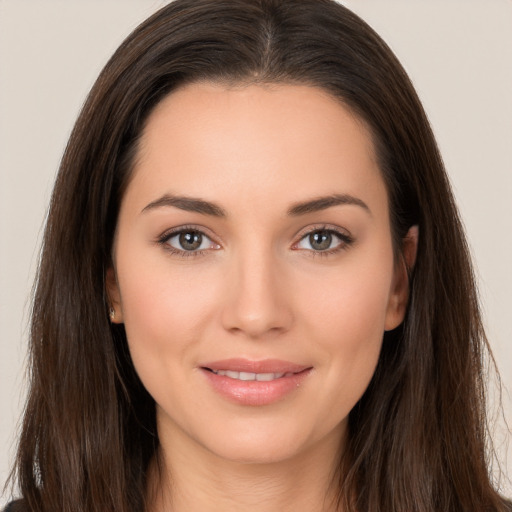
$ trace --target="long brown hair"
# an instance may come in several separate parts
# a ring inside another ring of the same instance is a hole
[[[392,52],[374,31],[347,9],[331,0],[176,0],[153,15],[127,38],[100,74],[80,114],[64,154],[51,201],[32,312],[30,386],[14,475],[29,510],[36,512],[143,512],[145,504],[146,471],[159,446],[154,402],[139,381],[130,359],[123,326],[109,325],[104,273],[111,263],[111,249],[120,202],[128,182],[144,122],[155,105],[178,86],[203,80],[231,83],[301,83],[321,88],[340,100],[369,126],[388,191],[396,255],[409,226],[418,225],[420,234],[417,261],[411,276],[410,301],[405,321],[398,329],[385,334],[379,363],[367,391],[350,414],[347,452],[339,470],[339,500],[348,512],[500,511],[505,508],[491,484],[488,471],[483,361],[489,350],[482,326],[468,250],[445,171],[429,123],[409,79]]]

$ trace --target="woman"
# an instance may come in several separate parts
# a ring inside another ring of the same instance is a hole
[[[23,500],[11,506],[30,511],[240,510],[419,511],[506,510],[488,477],[482,356],[487,352],[466,245],[439,153],[424,113],[409,80],[387,46],[362,21],[335,2],[311,0],[176,0],[142,24],[119,48],[95,84],[74,129],[59,172],[47,224],[32,321],[32,380],[15,469]]]

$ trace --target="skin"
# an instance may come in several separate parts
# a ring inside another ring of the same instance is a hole
[[[330,482],[343,449],[348,415],[367,387],[376,367],[384,331],[397,327],[403,320],[408,293],[405,263],[413,265],[416,241],[413,231],[404,247],[405,260],[394,261],[386,189],[379,170],[368,130],[345,106],[317,88],[292,85],[254,85],[234,87],[205,83],[186,86],[168,96],[154,109],[143,132],[133,176],[122,201],[113,251],[114,267],[107,273],[108,293],[115,312],[114,322],[124,322],[133,362],[142,381],[156,402],[163,471],[150,473],[153,510],[193,511],[258,510],[332,510]],[[254,360],[281,359],[313,368],[299,386],[274,403],[261,406],[234,403],[214,390],[200,369],[205,362],[240,357]],[[220,217],[157,202],[165,195],[194,197],[214,203],[226,214]],[[292,215],[288,212],[295,204],[334,194],[350,195],[360,204],[339,204],[321,210]],[[199,253],[184,250],[177,235],[162,242],[163,233],[184,227],[205,233]],[[316,230],[335,230],[328,251],[317,250],[308,235]]]

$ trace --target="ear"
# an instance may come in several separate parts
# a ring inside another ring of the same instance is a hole
[[[106,273],[106,290],[109,303],[109,313],[110,319],[112,323],[123,323],[123,317],[120,292],[116,274],[114,269],[111,265],[108,269]]]
[[[394,329],[400,325],[404,319],[409,297],[409,275],[415,265],[418,243],[419,229],[416,225],[411,227],[402,241],[402,248],[399,259],[396,263],[394,272],[393,281],[386,314],[385,325],[385,330],[389,331]]]

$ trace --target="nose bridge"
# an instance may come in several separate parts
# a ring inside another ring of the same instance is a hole
[[[289,328],[292,318],[290,306],[287,300],[286,288],[284,284],[285,278],[278,257],[268,243],[257,242],[254,240],[243,247],[238,248],[233,256],[230,267],[230,273],[227,283],[227,300],[224,308],[223,317],[224,327],[231,331],[244,333],[250,337],[259,337],[271,332],[285,331]]]

